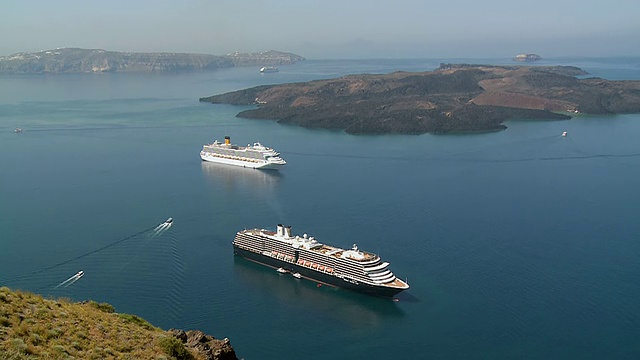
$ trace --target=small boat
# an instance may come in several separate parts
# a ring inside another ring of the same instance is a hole
[[[167,224],[171,224],[173,221],[173,220],[171,217],[169,218],[163,223]]]
[[[277,272],[282,273],[286,273],[289,271],[281,267],[277,269]]]
[[[80,270],[82,271],[79,271],[79,272],[75,274],[75,277],[79,279],[80,278],[84,275],[84,271]]]
[[[268,66],[266,67],[262,67],[260,70],[261,73],[274,73],[279,71],[280,70],[276,67],[272,66]]]
[[[17,133],[21,133],[23,130],[20,128],[16,128],[15,131]]]
[[[562,134],[562,137],[566,137],[567,136],[567,132],[565,130]]]
[[[292,276],[299,279],[302,277],[301,274],[296,272],[297,273],[293,273]]]

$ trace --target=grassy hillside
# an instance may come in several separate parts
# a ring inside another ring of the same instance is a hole
[[[205,356],[187,348],[183,343],[168,332],[154,326],[134,315],[115,313],[112,305],[93,302],[74,303],[66,299],[51,300],[26,292],[14,291],[2,286],[0,290],[0,360],[11,359],[41,359],[45,358],[60,359],[104,359],[108,358],[127,359],[204,359]]]

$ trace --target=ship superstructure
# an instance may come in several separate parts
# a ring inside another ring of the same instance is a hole
[[[229,136],[225,136],[224,144],[216,140],[211,144],[204,145],[200,153],[201,159],[204,161],[214,162],[226,164],[257,169],[276,169],[286,164],[286,161],[279,156],[280,154],[273,149],[265,146],[256,141],[253,145],[248,144],[246,147],[243,147],[231,144]]]
[[[278,224],[275,232],[263,229],[256,229],[244,230],[237,233],[233,241],[234,253],[254,261],[277,269],[282,268],[288,270],[294,274],[298,273],[303,277],[322,283],[379,296],[391,297],[404,290],[409,288],[408,284],[395,276],[389,268],[389,263],[382,260],[378,255],[361,250],[354,244],[352,248],[347,250],[320,243],[314,237],[310,237],[305,234],[301,236],[292,236],[291,228]]]

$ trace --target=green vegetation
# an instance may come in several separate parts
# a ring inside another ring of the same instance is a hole
[[[113,306],[103,303],[92,302],[73,303],[67,299],[50,300],[27,292],[14,291],[2,286],[0,290],[0,360],[39,359],[43,358],[62,359],[103,359],[107,358],[138,359],[196,359],[179,340],[137,316],[133,315],[115,313]]]
[[[134,323],[135,324],[146,329],[151,330],[158,329],[145,320],[135,315],[125,314],[118,314],[118,316],[128,322]]]
[[[173,337],[166,337],[159,340],[160,347],[163,349],[166,354],[175,358],[178,360],[189,360],[194,358],[181,341]]]
[[[89,305],[94,307],[97,309],[106,313],[113,313],[115,312],[115,308],[111,305],[107,303],[98,303],[94,301],[90,301],[89,304]]]

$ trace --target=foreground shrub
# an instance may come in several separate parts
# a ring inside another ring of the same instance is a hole
[[[159,344],[162,349],[166,354],[179,360],[189,360],[194,358],[188,351],[185,347],[183,343],[179,340],[173,337],[164,337],[159,340]]]

